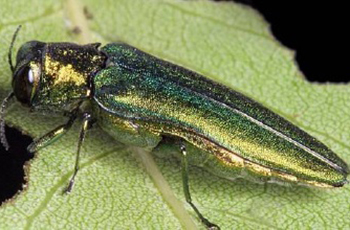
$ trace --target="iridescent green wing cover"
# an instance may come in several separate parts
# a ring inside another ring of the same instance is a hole
[[[259,171],[267,177],[275,177],[278,173],[286,180],[306,183],[318,186],[340,186],[345,183],[348,170],[346,163],[328,148],[317,140],[287,121],[256,102],[235,91],[212,81],[196,73],[154,57],[135,48],[124,44],[114,43],[101,48],[109,58],[107,68],[99,72],[94,79],[94,98],[101,109],[120,118],[131,121],[158,135],[167,135],[180,137],[199,148],[217,156],[225,164],[243,168],[253,164],[252,170]]]

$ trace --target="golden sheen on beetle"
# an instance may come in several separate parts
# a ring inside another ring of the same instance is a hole
[[[271,182],[288,183],[321,187],[340,187],[347,183],[348,165],[330,149],[319,141],[280,116],[274,113],[257,102],[227,87],[217,83],[197,73],[155,57],[127,44],[121,43],[112,43],[100,48],[100,43],[81,45],[70,43],[45,43],[37,41],[31,41],[22,45],[17,54],[16,65],[12,66],[11,51],[17,33],[15,33],[9,52],[9,62],[13,74],[12,85],[13,90],[3,102],[1,113],[1,140],[4,146],[8,148],[4,130],[4,115],[7,102],[14,96],[19,102],[35,111],[59,113],[68,117],[67,122],[37,139],[28,147],[28,151],[34,152],[50,143],[67,132],[77,118],[83,120],[78,142],[77,159],[75,163],[75,169],[66,191],[71,191],[78,170],[80,149],[89,128],[95,123],[107,133],[122,143],[158,151],[173,149],[181,160],[183,188],[186,199],[202,222],[210,229],[220,229],[217,225],[205,218],[192,202],[188,182],[188,164],[197,165],[221,177],[232,179],[243,176],[258,182]]]

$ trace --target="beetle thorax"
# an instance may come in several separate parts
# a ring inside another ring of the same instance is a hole
[[[32,104],[32,109],[64,110],[72,104],[76,104],[80,100],[89,97],[91,92],[90,85],[90,78],[104,66],[105,58],[100,52],[95,44],[93,45],[80,46],[73,44],[63,43],[53,45],[47,44],[44,50],[42,60],[42,67],[41,78],[37,92],[33,99]]]

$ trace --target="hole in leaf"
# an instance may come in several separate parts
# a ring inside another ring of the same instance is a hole
[[[0,204],[9,199],[13,197],[18,191],[22,190],[23,186],[26,182],[24,179],[24,171],[23,167],[25,162],[33,158],[33,154],[30,154],[26,149],[28,145],[32,142],[32,138],[28,136],[24,135],[19,131],[13,128],[6,126],[6,135],[10,148],[7,152],[0,143]]]

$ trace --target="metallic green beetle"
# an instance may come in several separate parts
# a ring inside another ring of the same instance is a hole
[[[191,200],[188,183],[188,164],[198,165],[224,178],[233,179],[240,176],[249,177],[258,181],[301,184],[322,187],[340,187],[347,183],[348,165],[326,146],[291,123],[254,101],[241,94],[189,70],[159,59],[124,43],[111,43],[99,49],[99,44],[80,45],[69,43],[47,43],[31,41],[22,45],[18,52],[16,66],[12,66],[10,51],[9,60],[13,75],[12,86],[14,91],[3,101],[2,112],[3,116],[7,101],[14,95],[23,105],[28,106],[33,110],[47,112],[61,113],[69,116],[68,122],[36,140],[28,147],[29,151],[34,152],[64,134],[71,126],[77,117],[81,116],[83,120],[78,147],[75,171],[66,191],[71,190],[78,169],[80,148],[86,132],[95,121],[102,129],[122,143],[151,149],[161,149],[165,146],[177,147],[178,155],[182,160],[182,176],[186,200],[193,208],[202,222],[209,228],[220,228],[202,216]],[[4,132],[2,127],[1,142],[8,148]]]

